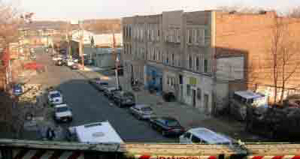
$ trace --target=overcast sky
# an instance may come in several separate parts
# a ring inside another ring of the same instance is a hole
[[[300,0],[20,0],[18,5],[23,10],[27,12],[34,12],[36,20],[46,19],[50,19],[54,20],[58,19],[71,20],[75,20],[95,18],[120,18],[126,16],[140,15],[161,13],[163,11],[178,10],[191,11],[209,9],[213,9],[219,6],[227,6],[237,5],[257,7],[271,8],[276,9],[282,11],[286,11],[290,7],[296,6],[300,6]]]

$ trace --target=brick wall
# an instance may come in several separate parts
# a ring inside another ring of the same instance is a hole
[[[272,40],[275,20],[276,16],[275,12],[268,12],[264,14],[247,14],[233,13],[233,14],[221,12],[216,12],[216,47],[231,49],[237,49],[246,51],[248,55],[248,61],[246,62],[248,66],[246,76],[248,88],[254,88],[255,84],[269,85],[273,85],[271,69],[270,68],[270,53],[270,49],[272,45]],[[300,42],[300,20],[285,18],[284,21],[289,23],[288,26],[288,34],[294,35],[287,38],[294,41]],[[300,72],[296,72],[291,78],[289,83],[289,87],[295,86],[300,84],[300,79],[299,81]],[[292,59],[296,62],[300,62],[299,53],[298,56]],[[288,67],[296,67],[294,65]]]

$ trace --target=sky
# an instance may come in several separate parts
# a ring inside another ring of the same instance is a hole
[[[264,8],[269,9],[275,9],[283,12],[287,11],[291,7],[300,6],[300,0],[18,0],[17,6],[25,12],[35,12],[34,20],[76,20],[91,19],[98,18],[96,19],[111,18],[120,18],[128,16],[154,14],[158,14],[164,11],[179,10],[189,11],[204,10],[214,9],[220,6],[247,6]]]

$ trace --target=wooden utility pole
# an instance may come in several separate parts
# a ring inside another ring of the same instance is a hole
[[[79,53],[81,57],[82,65],[82,69],[84,69],[84,56],[83,45],[84,31],[80,22],[79,23],[81,33],[80,37],[79,52]]]
[[[113,27],[113,40],[112,49],[112,53],[113,59],[115,63],[115,72],[116,78],[117,88],[120,89],[119,74],[118,76],[119,65],[120,59],[118,57],[116,50],[116,43],[114,29]]]

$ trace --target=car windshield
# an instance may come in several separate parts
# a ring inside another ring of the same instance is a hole
[[[105,82],[101,82],[103,83],[101,83],[99,84],[105,86],[109,84]]]
[[[175,126],[179,126],[180,124],[175,120],[167,120],[166,123],[167,126],[172,126],[170,127]]]
[[[57,109],[56,107],[56,112],[62,112],[69,111],[69,108],[67,107],[58,107]]]
[[[143,111],[152,111],[152,108],[148,107],[144,107],[140,109]]]
[[[53,93],[55,94],[51,94],[50,97],[53,98],[60,97],[60,94],[58,93]]]

